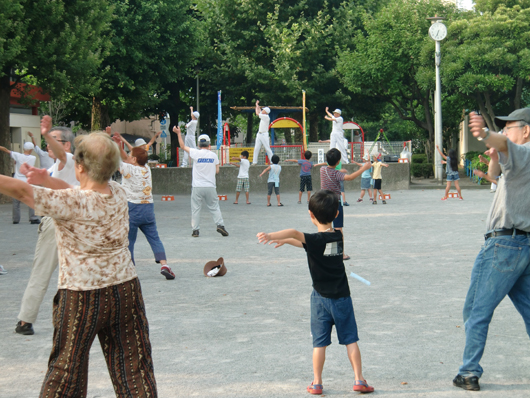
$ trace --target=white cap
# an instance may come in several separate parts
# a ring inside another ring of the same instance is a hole
[[[201,141],[210,142],[210,137],[208,135],[204,134],[203,134],[198,137],[198,142],[200,143]]]
[[[34,149],[34,145],[30,142],[25,142],[23,146],[24,150],[32,150]]]
[[[339,113],[337,114],[341,115],[341,110],[340,109],[336,109],[332,112],[335,113]]]
[[[363,158],[365,161],[369,161],[370,160],[370,156],[367,154],[366,153],[363,157]]]
[[[268,107],[266,107],[262,109],[264,111],[268,114],[270,114],[270,108]]]
[[[134,147],[138,147],[144,145],[146,145],[147,144],[145,140],[142,138],[140,138],[135,141]]]
[[[200,116],[200,113],[198,111],[194,111],[193,114],[193,115],[197,120]]]

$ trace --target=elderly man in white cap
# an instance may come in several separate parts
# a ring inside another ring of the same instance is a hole
[[[341,153],[341,160],[343,164],[349,164],[347,153],[347,149],[345,145],[344,133],[343,126],[343,119],[341,116],[341,109],[335,109],[332,115],[329,111],[330,108],[326,107],[327,116],[324,116],[326,120],[332,121],[332,131],[330,137],[330,149],[337,148]]]
[[[219,200],[216,189],[216,174],[219,174],[219,160],[216,154],[210,150],[210,139],[208,135],[203,134],[198,137],[198,143],[199,149],[189,147],[185,145],[181,132],[180,127],[174,126],[172,131],[177,134],[180,147],[188,153],[193,162],[192,177],[192,189],[191,202],[192,218],[191,222],[192,228],[192,237],[199,237],[200,213],[203,202],[208,208],[217,226],[216,231],[223,236],[229,235],[225,228],[223,219],[219,205]]]
[[[262,110],[259,105],[259,101],[256,101],[256,105],[255,110],[256,114],[260,119],[259,129],[256,137],[254,150],[253,155],[253,160],[252,164],[254,165],[258,163],[258,158],[261,147],[263,146],[270,160],[274,154],[270,148],[269,141],[268,127],[269,129],[270,119],[269,114],[271,109],[265,106]]]
[[[195,138],[198,119],[200,116],[199,112],[193,110],[193,107],[190,107],[191,115],[191,121],[186,124],[186,133],[184,143],[187,147],[196,149],[196,138]],[[184,155],[181,163],[181,167],[188,167],[188,162],[189,156],[188,152],[184,151]]]
[[[23,146],[24,150],[22,154],[14,151],[11,151],[0,145],[0,150],[8,153],[15,162],[15,169],[14,178],[26,182],[27,180],[25,175],[20,172],[20,166],[25,163],[31,166],[34,166],[37,158],[31,154],[34,149],[34,145],[30,142],[26,142]],[[16,199],[13,199],[13,203],[12,220],[13,224],[19,224],[20,220],[20,201]],[[34,210],[29,206],[29,220],[31,224],[40,224],[40,218],[36,216]]]

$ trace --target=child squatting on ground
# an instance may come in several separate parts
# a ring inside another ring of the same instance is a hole
[[[267,207],[271,207],[271,203],[270,202],[273,188],[277,198],[278,206],[279,207],[284,205],[280,201],[280,181],[279,176],[282,168],[278,164],[280,160],[278,155],[273,155],[271,159],[272,164],[265,169],[259,176],[261,177],[269,170],[268,185]]]
[[[232,165],[239,167],[239,171],[237,179],[236,192],[236,196],[234,204],[238,204],[240,193],[243,189],[245,191],[246,199],[246,204],[251,204],[249,200],[249,171],[250,163],[248,159],[249,155],[249,152],[245,150],[246,151],[242,151],[240,157],[234,157],[230,160],[239,160],[240,162],[239,164],[235,163],[229,163]]]
[[[343,237],[341,231],[332,227],[332,223],[339,213],[339,197],[335,192],[327,190],[320,190],[311,197],[309,204],[309,214],[312,222],[318,229],[317,233],[310,234],[291,229],[270,233],[259,232],[257,236],[260,243],[275,243],[277,248],[287,243],[306,250],[310,274],[313,282],[313,291],[311,297],[311,333],[313,337],[313,364],[314,378],[312,383],[307,387],[307,391],[312,394],[323,394],[322,373],[325,360],[326,347],[331,344],[331,331],[334,324],[338,335],[339,344],[346,346],[348,356],[355,374],[354,391],[365,393],[373,392],[374,388],[368,385],[363,376],[360,350],[357,344],[358,338],[356,322],[346,273],[343,260]]]

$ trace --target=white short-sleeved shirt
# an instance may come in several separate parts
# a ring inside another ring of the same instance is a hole
[[[341,117],[334,117],[333,115],[332,120],[332,133],[338,133],[342,134],[344,133],[343,126],[343,118]]]
[[[36,161],[36,157],[32,155],[26,155],[22,153],[11,151],[11,158],[16,162],[15,166],[15,170],[14,177],[19,180],[23,181],[27,181],[27,179],[25,175],[20,173],[20,167],[23,163],[27,163],[30,166],[34,166]]]
[[[138,166],[121,162],[119,170],[122,175],[122,187],[125,189],[127,197],[127,201],[136,204],[142,204],[153,203],[152,188],[152,180],[151,171],[148,166]]]
[[[48,169],[48,171],[52,177],[61,179],[71,185],[77,186],[80,185],[76,177],[75,172],[75,162],[73,154],[69,153],[66,153],[67,161],[65,165],[62,170],[59,170],[60,161],[57,159],[53,165],[53,166]]]
[[[250,163],[248,159],[241,159],[240,164],[238,176],[238,178],[249,178],[249,171]]]
[[[34,149],[35,151],[39,157],[40,161],[40,168],[44,169],[48,169],[53,166],[54,162],[54,159],[49,156],[48,152],[43,150],[37,146],[36,145]]]
[[[198,149],[190,148],[190,157],[193,161],[192,178],[192,187],[216,187],[216,167],[219,163],[217,155],[208,149]]]
[[[56,228],[56,235],[59,258],[59,271],[58,288],[79,291],[99,289],[129,281],[137,277],[136,271],[128,248],[128,239],[129,221],[127,199],[125,191],[117,182],[110,182],[109,187],[112,194],[103,194],[90,190],[82,190],[78,187],[69,189],[57,190],[33,186],[35,208],[36,212],[53,218]]]
[[[265,114],[261,113],[258,115],[260,119],[259,129],[258,132],[261,133],[268,133],[268,129],[270,122],[270,118],[268,114]]]
[[[190,122],[186,124],[186,135],[190,135],[195,136],[196,132],[197,122],[199,121],[195,120],[191,120]]]

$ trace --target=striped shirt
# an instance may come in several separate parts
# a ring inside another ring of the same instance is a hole
[[[321,185],[321,189],[326,190],[330,190],[340,195],[341,191],[340,182],[344,180],[345,174],[339,171],[334,168],[326,167],[321,167],[320,169]]]

